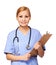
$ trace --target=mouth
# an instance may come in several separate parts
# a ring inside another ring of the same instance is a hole
[[[22,24],[26,24],[28,22],[21,22]]]

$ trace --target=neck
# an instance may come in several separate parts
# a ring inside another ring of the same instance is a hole
[[[25,30],[25,31],[29,30],[29,26],[19,26],[20,31],[21,30]]]

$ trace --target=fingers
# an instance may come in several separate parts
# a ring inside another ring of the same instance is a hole
[[[40,45],[36,45],[35,48],[36,49],[40,48]]]
[[[35,49],[37,49],[41,47],[41,46],[38,41],[34,46]]]
[[[31,55],[32,54],[27,53],[26,56],[26,57],[30,59]]]
[[[30,58],[31,54],[27,53],[24,55],[23,54],[23,59],[24,61],[28,61]]]

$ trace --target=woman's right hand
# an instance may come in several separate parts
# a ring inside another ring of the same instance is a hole
[[[27,61],[30,59],[31,55],[30,53],[26,53],[26,54],[22,56],[22,60]]]
[[[7,53],[6,56],[7,59],[10,60],[15,61],[22,60],[26,61],[30,59],[31,55],[30,53],[26,53],[26,54],[21,56],[17,56],[12,54]]]

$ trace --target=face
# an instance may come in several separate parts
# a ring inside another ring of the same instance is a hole
[[[17,19],[20,26],[27,26],[29,22],[30,18],[29,13],[26,9],[25,11],[20,11],[22,12],[18,13]]]

